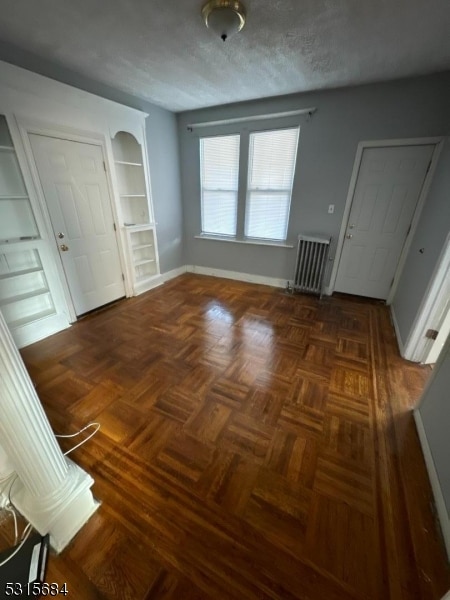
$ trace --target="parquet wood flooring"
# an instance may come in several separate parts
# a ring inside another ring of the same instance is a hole
[[[387,307],[380,303],[343,297],[323,298],[295,295],[267,287],[195,275],[185,275],[142,296],[126,300],[79,321],[74,327],[23,350],[22,354],[55,432],[72,433],[93,419],[101,423],[99,434],[72,454],[74,459],[95,477],[94,493],[102,506],[62,554],[50,558],[47,581],[67,582],[71,599],[186,600],[193,599],[306,600],[439,600],[450,586],[445,553],[435,521],[429,484],[411,413],[430,370],[405,362],[399,357]]]

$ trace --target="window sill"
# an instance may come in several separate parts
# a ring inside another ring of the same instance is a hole
[[[261,240],[253,239],[238,239],[233,237],[214,235],[200,234],[195,236],[195,239],[200,239],[212,241],[217,241],[234,243],[243,244],[263,246],[270,246],[283,248],[287,248],[291,249],[295,247],[294,245],[286,242],[280,241]]]

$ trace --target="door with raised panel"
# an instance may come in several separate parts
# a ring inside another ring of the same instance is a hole
[[[30,134],[30,141],[40,180],[51,220],[56,242],[60,255],[76,314],[80,315],[124,296],[125,291],[108,186],[104,166],[102,150],[100,146],[34,134]]]
[[[414,145],[410,146],[382,147],[364,149],[360,165],[336,279],[335,290],[345,293],[382,299],[387,299],[397,268],[400,257],[422,188],[435,146],[431,145]]]

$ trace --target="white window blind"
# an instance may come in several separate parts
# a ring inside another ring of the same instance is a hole
[[[201,187],[201,203],[202,233],[236,236],[236,231],[238,184],[240,135],[228,135],[226,136],[209,137],[200,139]]]
[[[287,235],[288,222],[299,135],[299,127],[294,128],[251,133],[249,143],[249,160],[245,228],[246,237],[276,240],[285,240]]]

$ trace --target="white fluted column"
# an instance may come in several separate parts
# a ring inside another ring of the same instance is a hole
[[[98,505],[95,501],[90,489],[94,481],[87,473],[64,456],[54,435],[31,380],[2,315],[0,311],[0,443],[18,475],[18,479],[12,488],[11,498],[14,504],[42,535],[50,532],[50,541],[55,550],[61,551],[96,509]]]
[[[0,444],[0,480],[4,479],[14,472],[14,468],[5,451]],[[1,381],[0,384],[1,386]]]

